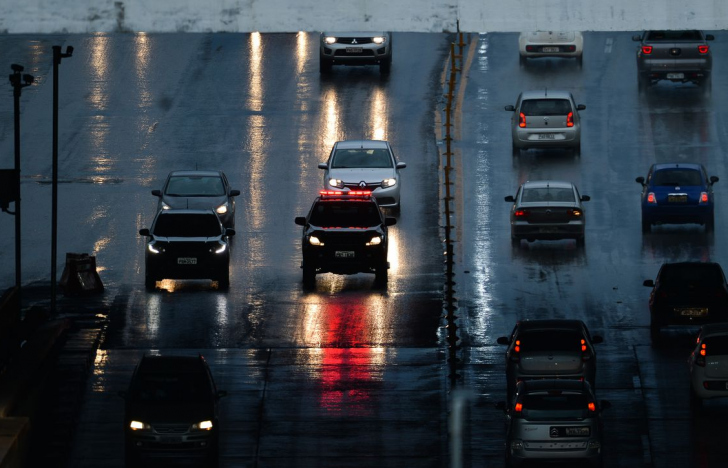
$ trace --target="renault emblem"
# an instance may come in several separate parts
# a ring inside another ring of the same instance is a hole
[[[367,185],[365,181],[361,181],[359,184],[359,185],[361,188],[365,188]]]

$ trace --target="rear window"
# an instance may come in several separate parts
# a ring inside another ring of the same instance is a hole
[[[521,416],[529,420],[583,419],[589,416],[588,404],[589,400],[585,394],[579,393],[569,393],[558,391],[553,392],[535,393],[525,394],[521,399],[522,407]]]
[[[212,213],[210,214],[160,214],[155,224],[153,234],[160,237],[214,237],[222,235],[220,224],[218,218]]]
[[[655,172],[652,178],[652,184],[658,186],[699,186],[703,184],[701,174],[698,170],[678,169],[669,169],[667,170],[660,170]]]
[[[394,166],[388,149],[365,149],[359,148],[357,149],[340,149],[336,151],[332,160],[331,168],[390,168]]]
[[[688,30],[686,31],[651,31],[647,33],[646,41],[702,41],[702,36],[700,32],[696,30]]]
[[[553,201],[558,202],[575,202],[575,196],[573,190],[570,188],[560,188],[547,187],[543,188],[525,188],[521,200],[523,202],[549,202]]]
[[[381,225],[381,220],[378,207],[372,202],[347,201],[343,202],[328,201],[316,203],[311,213],[309,224],[319,227],[374,227]]]
[[[660,273],[659,277],[662,287],[689,288],[714,288],[723,286],[723,277],[718,266],[714,265],[707,264],[703,265],[668,265],[663,267]]]
[[[711,336],[713,337],[708,337],[703,341],[706,347],[706,354],[709,356],[724,356],[728,355],[728,336]]]
[[[530,99],[522,101],[520,112],[527,116],[544,116],[561,115],[566,116],[572,109],[570,101],[566,99]]]
[[[558,352],[567,351],[581,352],[581,334],[572,330],[556,330],[549,330],[529,331],[524,333],[520,333],[516,339],[520,341],[520,353],[552,351]]]

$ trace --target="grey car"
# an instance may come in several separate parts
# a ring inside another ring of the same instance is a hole
[[[581,155],[581,127],[579,111],[587,108],[582,104],[577,105],[571,92],[563,90],[543,89],[523,92],[519,95],[515,105],[506,105],[504,110],[512,112],[511,122],[512,134],[512,152],[514,157],[520,155],[521,151],[533,148],[547,149],[558,148],[571,150],[576,157]]]
[[[576,186],[572,182],[549,180],[528,181],[520,186],[515,196],[506,196],[504,201],[513,203],[510,215],[511,234],[512,246],[519,247],[523,238],[531,242],[539,240],[575,239],[578,246],[583,246],[585,242],[585,215],[582,203],[590,200],[589,195],[580,195]]]
[[[388,74],[391,68],[392,60],[392,36],[390,32],[378,31],[380,32],[322,32],[320,36],[320,73],[329,73],[334,65],[378,65],[382,74]]]
[[[676,82],[690,82],[703,86],[706,90],[710,90],[711,84],[712,58],[710,47],[707,42],[714,40],[714,36],[698,30],[649,30],[640,35],[633,36],[633,40],[641,43],[637,51],[638,84],[641,91],[658,81],[665,80]]]
[[[589,382],[574,380],[533,380],[519,382],[514,396],[510,402],[499,402],[496,406],[504,411],[506,418],[506,451],[505,459],[507,467],[520,467],[532,462],[543,462],[559,466],[576,462],[594,467],[601,467],[603,455],[603,425],[601,417],[602,411],[611,407],[611,403],[607,400],[597,401]]]

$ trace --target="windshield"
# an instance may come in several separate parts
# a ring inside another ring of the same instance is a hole
[[[551,329],[547,330],[531,331],[519,333],[516,340],[520,341],[520,352],[523,353],[548,351],[551,352],[558,352],[567,351],[580,352],[582,335],[577,332],[572,330],[557,330]]]
[[[364,202],[353,201],[339,202],[328,201],[326,202],[318,202],[313,209],[309,221],[310,224],[318,227],[375,227],[381,225],[381,220],[378,207],[372,202],[368,201]]]
[[[356,149],[340,149],[336,151],[332,159],[331,168],[393,168],[393,163],[388,149],[366,149],[358,148]]]
[[[570,103],[567,99],[529,99],[522,102],[520,111],[526,116],[537,116],[566,115],[573,110]]]
[[[144,373],[139,375],[131,390],[131,398],[136,401],[144,403],[175,403],[198,402],[207,398],[211,395],[211,390],[203,375],[196,373]]]
[[[698,186],[702,185],[702,178],[700,172],[695,170],[675,169],[669,170],[660,170],[655,172],[652,178],[652,184],[658,186]]]
[[[701,41],[702,39],[700,32],[696,30],[678,31],[652,31],[648,32],[646,40],[650,41]]]
[[[170,178],[166,188],[165,195],[172,196],[186,197],[207,196],[221,196],[225,195],[224,185],[222,179],[218,176],[175,176]]]
[[[708,264],[702,265],[687,265],[665,266],[660,273],[659,278],[662,287],[673,288],[688,288],[692,289],[711,288],[721,287],[723,282],[722,276],[717,266]]]
[[[589,416],[588,405],[589,401],[586,395],[581,393],[567,393],[559,391],[536,393],[523,395],[520,401],[523,404],[520,416],[531,421],[542,420],[583,419]]]
[[[159,237],[216,237],[222,234],[219,219],[213,214],[186,214],[166,213],[164,212],[158,216],[155,224],[153,234]]]
[[[571,203],[575,202],[575,198],[574,191],[570,188],[555,188],[546,187],[542,188],[526,188],[523,193],[521,202],[567,202]]]

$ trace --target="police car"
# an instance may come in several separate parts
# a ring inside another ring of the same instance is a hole
[[[324,190],[315,200],[307,216],[295,217],[295,224],[303,226],[302,239],[302,254],[303,284],[308,287],[315,285],[315,278],[318,273],[354,274],[363,272],[376,274],[375,281],[379,284],[386,284],[389,265],[387,260],[388,240],[387,227],[396,224],[396,218],[384,217],[376,200],[369,191],[332,191]]]

